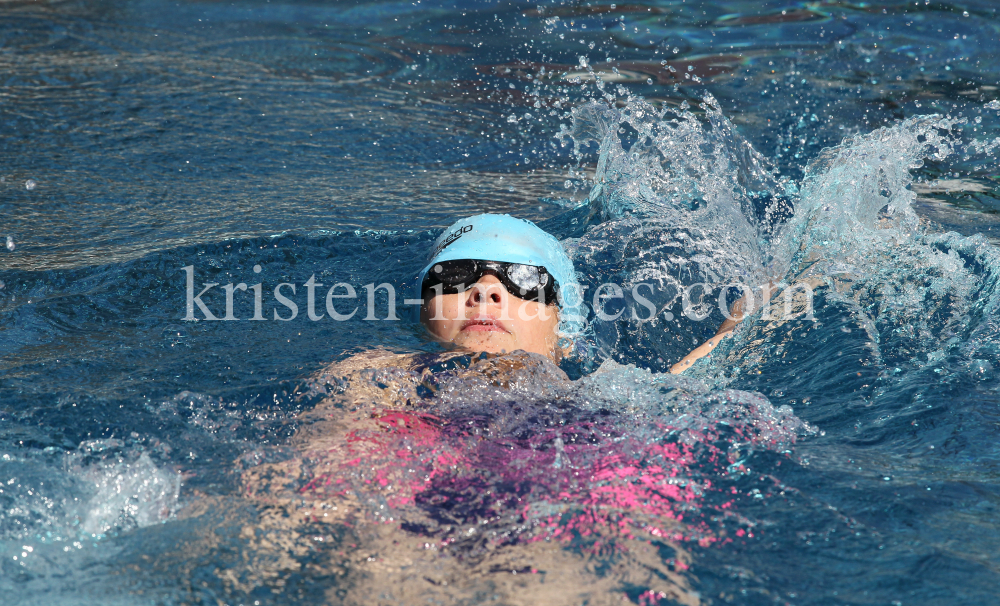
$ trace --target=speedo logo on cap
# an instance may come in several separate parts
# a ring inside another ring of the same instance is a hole
[[[468,225],[460,228],[448,235],[448,236],[444,241],[439,248],[439,252],[467,233],[473,231],[473,225]]]

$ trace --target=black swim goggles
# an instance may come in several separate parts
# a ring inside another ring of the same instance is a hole
[[[435,263],[428,271],[423,281],[421,290],[425,300],[431,295],[460,293],[470,289],[487,273],[493,274],[502,283],[509,293],[524,300],[551,304],[557,302],[558,284],[545,267],[514,263],[480,260],[462,259]]]

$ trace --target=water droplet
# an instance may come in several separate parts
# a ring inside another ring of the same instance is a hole
[[[7,236],[6,241],[6,248],[10,251],[14,251],[15,247],[15,244],[13,239],[11,236]]]
[[[30,191],[31,190],[35,189],[36,185],[35,181],[31,179],[28,179],[25,183],[25,188]]]
[[[653,83],[653,82],[652,78],[646,78],[648,79],[646,81],[648,85],[652,85]]]

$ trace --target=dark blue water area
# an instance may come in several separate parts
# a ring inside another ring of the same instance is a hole
[[[1000,461],[996,438],[997,400],[993,372],[955,356],[927,365],[904,354],[893,361],[874,361],[867,334],[842,305],[820,302],[815,325],[770,336],[768,343],[785,343],[788,348],[773,360],[754,368],[762,374],[740,384],[777,400],[791,402],[798,415],[825,431],[796,448],[800,465],[758,458],[746,477],[773,483],[764,498],[748,499],[740,507],[764,522],[761,542],[736,546],[723,559],[712,549],[699,554],[714,563],[702,578],[705,587],[737,598],[740,603],[773,603],[775,586],[786,587],[781,598],[792,603],[878,603],[882,602],[964,604],[988,599],[997,587],[994,522],[997,511],[996,474]],[[903,344],[884,343],[883,354]]]
[[[329,364],[377,347],[396,353],[438,353],[404,302],[440,228],[475,212],[504,212],[533,220],[567,241],[627,228],[585,204],[599,155],[596,145],[579,150],[557,136],[571,125],[571,111],[592,99],[620,108],[639,95],[658,108],[698,107],[706,93],[767,163],[775,179],[798,185],[825,148],[919,114],[941,113],[966,120],[956,128],[965,142],[1000,137],[997,7],[991,2],[546,2],[148,2],[6,2],[0,15],[0,246],[0,338],[0,588],[13,604],[336,604],[346,584],[315,551],[288,549],[290,565],[254,576],[245,562],[280,552],[247,537],[248,526],[266,536],[271,509],[240,497],[248,462],[292,460],[289,443],[322,395],[305,380]],[[973,284],[962,297],[927,295],[920,324],[888,310],[875,290],[817,287],[814,322],[747,322],[723,349],[729,368],[702,367],[708,385],[759,393],[816,428],[788,452],[752,451],[732,473],[733,509],[753,533],[721,545],[683,544],[693,555],[687,579],[703,604],[989,604],[999,591],[1000,399],[997,395],[996,267],[992,263],[1000,205],[994,156],[964,143],[956,154],[911,165],[915,208],[927,232],[985,236],[937,245],[961,258]],[[686,322],[678,309],[658,333],[633,322],[596,323],[587,343],[595,359],[564,364],[576,378],[606,359],[662,372],[723,321],[718,310],[704,322]],[[658,242],[653,234],[575,261],[588,288],[620,278]],[[336,283],[350,284],[359,297],[333,302],[351,320],[309,319],[306,284],[316,282],[315,312],[326,313],[325,293]],[[226,316],[226,285],[233,284],[233,321],[187,321],[187,266],[196,291],[214,316]],[[887,258],[881,272],[923,276],[912,281],[930,289],[935,275]],[[645,587],[621,585],[592,602],[639,598]],[[281,283],[295,284],[296,317],[273,294]],[[253,321],[255,284],[261,284],[263,321]],[[395,290],[399,321],[390,319],[389,297],[383,283]],[[344,544],[358,540],[341,527]]]

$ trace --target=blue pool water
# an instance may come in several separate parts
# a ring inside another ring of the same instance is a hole
[[[948,604],[991,604],[1000,590],[1000,399],[997,394],[1000,359],[1000,173],[994,157],[1000,134],[1000,21],[992,1],[744,2],[235,2],[6,2],[0,10],[0,289],[0,586],[4,604]],[[364,284],[408,290],[438,232],[459,216],[499,211],[535,221],[564,241],[589,292],[606,282],[655,285],[653,320],[626,294],[617,321],[592,316],[564,368],[574,383],[536,360],[448,358],[401,309],[392,322],[384,288],[366,306]],[[752,285],[797,280],[813,289],[812,318],[752,315],[713,355],[677,379],[664,372],[723,321],[713,297],[733,279]],[[186,321],[186,266],[214,314],[226,315],[225,284],[262,284],[264,321],[254,321],[253,291],[234,291],[233,321]],[[309,320],[304,287],[315,276],[318,306],[333,283],[354,284],[362,307],[351,321]],[[375,371],[323,368],[374,348],[417,355],[417,361]],[[700,281],[717,285],[699,322],[684,314],[679,293]],[[271,293],[279,283],[295,283],[299,314],[292,320]],[[383,404],[410,399],[409,413],[386,413]]]

